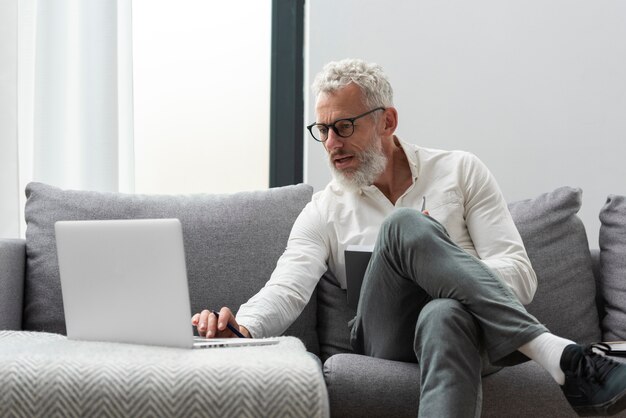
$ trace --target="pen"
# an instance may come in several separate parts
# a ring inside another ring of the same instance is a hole
[[[424,212],[426,207],[426,198],[427,197],[423,196],[423,202],[421,210],[421,212]]]
[[[243,334],[232,325],[229,323],[227,323],[227,328],[240,338],[246,338]],[[219,319],[219,314],[217,311],[213,310],[212,309],[212,313]]]

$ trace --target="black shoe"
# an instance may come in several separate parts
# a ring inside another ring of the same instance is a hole
[[[560,361],[560,366],[565,375],[565,384],[561,388],[570,404],[579,416],[608,415],[613,415],[626,408],[626,364],[617,362],[607,357],[594,353],[592,344],[584,347],[572,343],[565,348]]]

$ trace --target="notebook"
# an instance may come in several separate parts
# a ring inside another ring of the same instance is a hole
[[[182,228],[179,219],[147,219],[142,220],[60,221],[55,224],[56,241],[64,309],[68,339],[128,343],[185,348],[207,348],[231,346],[276,344],[278,339],[257,339],[239,338],[209,339],[194,337],[191,316]]]
[[[349,307],[356,309],[358,305],[363,278],[369,262],[374,246],[372,245],[348,245],[344,253],[345,257],[345,263],[347,287],[347,302]]]

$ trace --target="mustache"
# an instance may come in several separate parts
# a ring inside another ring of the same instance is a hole
[[[330,153],[329,152],[329,157],[331,160],[335,158],[336,157],[346,155],[353,155],[358,157],[359,155],[359,153],[353,152],[354,153],[349,153],[343,150],[337,150]]]

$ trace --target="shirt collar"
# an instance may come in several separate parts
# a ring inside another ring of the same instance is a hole
[[[407,158],[413,179],[414,183],[418,179],[419,167],[418,151],[418,147],[412,144],[407,143],[403,141],[399,137],[395,137],[402,148]]]

